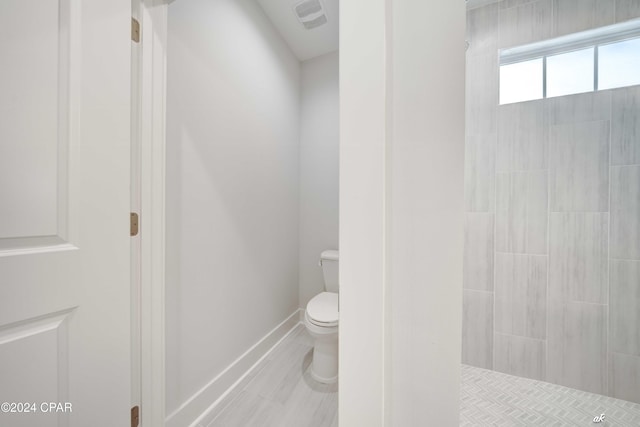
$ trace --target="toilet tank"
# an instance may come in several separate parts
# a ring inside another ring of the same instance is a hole
[[[325,290],[329,292],[338,292],[339,285],[338,278],[339,278],[338,267],[339,252],[336,250],[326,250],[321,253],[320,259],[320,263],[323,273],[325,285]]]

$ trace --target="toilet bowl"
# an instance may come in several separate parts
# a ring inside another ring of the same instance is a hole
[[[322,383],[335,383],[338,379],[338,328],[339,318],[338,295],[338,251],[332,250],[322,251],[320,262],[325,280],[325,291],[313,297],[307,305],[305,315],[304,323],[307,330],[314,339],[313,358],[310,369],[310,373],[313,379]]]
[[[338,294],[331,292],[324,292],[317,295],[308,303],[305,315],[305,325],[307,330],[314,339],[313,359],[310,370],[311,377],[320,383],[335,383],[338,379]]]

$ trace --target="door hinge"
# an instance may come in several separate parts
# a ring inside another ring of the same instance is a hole
[[[131,427],[137,427],[139,424],[139,406],[135,406],[131,408]]]
[[[137,213],[131,212],[130,217],[130,236],[135,236],[138,234],[139,230],[139,217]]]
[[[132,17],[131,22],[131,40],[137,43],[140,42],[140,23],[136,19]]]

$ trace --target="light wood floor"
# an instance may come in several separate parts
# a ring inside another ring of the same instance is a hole
[[[338,384],[328,385],[318,383],[310,377],[309,370],[312,354],[312,340],[303,325],[299,325],[217,406],[207,427],[338,427]]]

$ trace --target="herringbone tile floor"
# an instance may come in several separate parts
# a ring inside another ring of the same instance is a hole
[[[569,388],[557,385],[509,375],[474,367],[462,365],[460,425],[465,427],[506,426],[540,426],[544,427],[559,426],[583,426],[640,427],[640,405],[622,400]],[[604,414],[604,420],[600,423],[594,423],[594,417]]]

